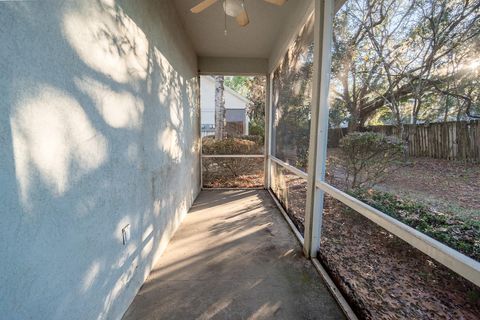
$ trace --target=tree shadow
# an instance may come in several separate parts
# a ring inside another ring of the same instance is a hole
[[[0,23],[7,31],[0,34],[2,63],[0,128],[2,148],[0,152],[2,220],[0,230],[4,236],[1,247],[2,265],[0,297],[0,312],[10,319],[36,317],[53,319],[76,318],[121,317],[149,272],[153,262],[163,250],[199,191],[199,132],[197,96],[198,90],[194,54],[179,35],[172,4],[149,1],[115,4],[99,1],[85,3],[45,1],[41,3],[0,3]],[[123,246],[121,229],[127,225],[131,226],[131,241]],[[171,42],[164,42],[167,34]]]

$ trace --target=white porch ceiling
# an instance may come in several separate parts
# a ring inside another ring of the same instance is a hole
[[[290,20],[289,16],[304,8],[312,0],[290,0],[281,7],[270,4],[262,0],[245,0],[250,22],[246,27],[239,27],[233,18],[227,16],[227,35],[224,34],[224,14],[221,0],[201,13],[197,14],[190,13],[190,8],[199,3],[202,0],[173,0],[184,25],[186,31],[192,42],[194,49],[199,57],[246,58],[269,58],[276,43],[285,27],[286,21]]]

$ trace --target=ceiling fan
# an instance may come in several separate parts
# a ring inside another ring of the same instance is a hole
[[[245,27],[249,22],[248,14],[247,13],[245,4],[245,0],[221,0],[223,3],[223,8],[226,15],[230,16],[235,18],[237,23],[242,27]],[[204,0],[198,4],[190,9],[192,13],[199,13],[203,11],[209,7],[214,4],[220,0]],[[288,0],[263,0],[272,4],[281,6]]]

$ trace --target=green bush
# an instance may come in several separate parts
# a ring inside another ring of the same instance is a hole
[[[260,121],[258,120],[252,119],[249,124],[249,129],[250,135],[256,136],[264,137],[265,131],[264,121]]]
[[[404,154],[404,146],[403,142],[395,137],[373,132],[354,132],[348,134],[340,140],[340,147],[341,151],[340,160],[340,165],[344,168],[345,174],[345,180],[348,188],[353,188],[371,186],[379,182],[392,166],[392,162],[397,162],[401,160]]]

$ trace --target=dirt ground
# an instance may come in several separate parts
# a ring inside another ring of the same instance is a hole
[[[409,163],[388,174],[383,182],[379,186],[387,191],[405,195],[413,199],[418,200],[437,209],[448,213],[468,216],[475,219],[480,220],[480,165],[459,163],[441,159],[419,158],[413,158]]]
[[[320,255],[322,261],[359,316],[366,319],[477,319],[480,312],[480,289],[437,263],[427,256],[368,220],[359,214],[350,210],[332,198],[326,197],[322,233],[322,239]]]

